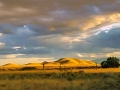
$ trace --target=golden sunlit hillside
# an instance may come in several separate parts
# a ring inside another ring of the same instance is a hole
[[[64,65],[71,66],[95,66],[96,65],[93,61],[89,60],[84,60],[73,58],[62,58],[57,61],[54,61],[60,63]]]
[[[54,61],[50,62],[46,62],[44,66],[45,66],[45,69],[49,69],[47,68],[51,69],[55,68],[59,68],[61,64],[61,67],[65,67],[63,68],[67,67],[65,68],[70,67],[85,67],[96,66],[96,63],[92,62],[94,61],[89,60],[85,60],[73,58],[61,58],[61,59]],[[25,67],[34,67],[40,69],[44,68],[43,67],[42,61],[41,63],[30,63],[21,65],[9,63],[1,66],[1,69],[9,70],[10,69],[17,69]]]
[[[23,66],[41,66],[43,64],[39,63],[30,63],[22,65]]]
[[[1,68],[2,70],[4,67],[5,70],[12,69],[19,69],[21,66],[17,64],[9,63],[8,64],[2,65]]]
[[[3,65],[5,67],[17,67],[21,65],[10,63]]]

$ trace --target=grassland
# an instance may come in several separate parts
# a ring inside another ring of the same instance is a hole
[[[72,70],[66,71],[52,70],[48,70],[24,71],[1,71],[0,74],[0,90],[119,90],[120,88],[120,84],[119,86],[120,80],[120,73],[116,71],[118,70],[116,68],[115,71],[117,72],[113,72],[114,69],[87,69],[83,70]],[[105,72],[102,72],[103,71]]]
[[[43,67],[42,63],[30,63],[22,65],[15,64],[9,63],[1,66],[0,69],[0,90],[120,90],[120,84],[119,86],[120,80],[120,68],[108,68],[104,69],[100,68],[96,68],[96,63],[93,62],[89,60],[80,60],[72,58],[62,58],[62,59],[55,61],[51,62],[47,62],[47,64],[45,64],[45,67],[43,71]],[[81,68],[75,68],[77,67],[83,67]],[[89,68],[84,68],[87,66]],[[95,68],[90,68],[90,67],[94,67]],[[61,64],[61,69],[60,67]],[[58,69],[55,69],[56,68]]]

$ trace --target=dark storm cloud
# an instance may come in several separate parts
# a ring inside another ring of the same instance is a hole
[[[3,34],[0,39],[1,43],[2,42],[6,44],[4,45],[9,47],[12,46],[10,47],[18,46],[27,47],[25,46],[29,47],[32,46],[36,46],[35,42],[32,40],[31,41],[31,37],[32,37],[34,33],[30,31],[28,31],[24,29],[18,29],[14,31],[14,34]]]
[[[5,34],[12,34],[16,31],[13,31],[17,28],[16,27],[6,24],[1,24],[0,27],[0,33]]]
[[[87,38],[83,39],[83,41],[74,43],[73,46],[74,47],[70,50],[75,51],[83,53],[104,53],[104,54],[106,53],[119,52],[120,48],[120,37],[119,39],[120,35],[120,28],[118,27],[116,28],[111,28],[110,30],[104,31],[101,30],[98,34],[95,34]]]
[[[0,0],[0,44],[4,44],[4,49],[0,49],[0,54],[18,54],[16,53],[25,54],[47,54],[57,56],[57,57],[68,54],[71,52],[82,52],[87,53],[94,52],[92,53],[101,52],[111,52],[119,48],[118,44],[120,43],[119,37],[119,33],[120,33],[118,29],[112,30],[111,30],[107,33],[104,32],[104,31],[97,35],[93,35],[96,31],[97,33],[97,28],[116,22],[120,21],[120,4],[119,0],[103,0],[105,1],[97,0]],[[55,55],[58,51],[60,55]]]
[[[119,5],[114,1],[116,0],[107,0],[103,1],[93,0],[90,1],[86,0],[66,0],[67,1],[61,0],[24,0],[16,0],[18,1],[13,0],[9,1],[10,0],[1,0],[1,10],[0,19],[1,23],[7,23],[15,25],[33,24],[37,25],[41,25],[46,27],[49,28],[53,27],[54,28],[62,27],[61,30],[63,27],[72,28],[77,27],[79,24],[84,25],[92,15],[96,15],[101,14],[98,12],[102,12],[103,15],[110,12],[110,13],[114,13],[119,12]],[[110,6],[113,9],[109,9]]]
[[[40,36],[45,35],[50,35],[54,34],[52,35],[57,34],[66,34],[66,35],[72,32],[73,33],[77,31],[78,31],[78,30],[77,26],[76,28],[74,27],[69,28],[71,27],[66,27],[58,28],[60,27],[56,28],[52,27],[51,28],[47,28],[43,26],[31,25],[26,25],[28,28],[34,32],[36,32],[35,36],[36,35],[38,36],[42,35]]]
[[[111,48],[120,48],[120,28],[115,28],[113,29],[112,29],[106,32],[107,31],[102,31],[97,35],[92,36],[88,39],[86,40],[89,42],[94,44],[94,46],[102,47],[103,48],[108,48],[106,47]]]
[[[5,28],[7,29],[4,29],[0,32],[6,34],[11,34],[12,33],[9,29]]]

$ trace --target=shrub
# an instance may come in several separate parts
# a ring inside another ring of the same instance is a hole
[[[37,70],[37,68],[35,67],[24,67],[19,70]]]

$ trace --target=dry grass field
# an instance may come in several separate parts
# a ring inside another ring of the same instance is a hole
[[[20,71],[0,71],[0,90],[119,90],[120,88],[120,84],[119,86],[120,80],[120,68],[110,68],[108,69],[92,69],[74,70],[63,71],[57,70],[38,70]]]
[[[0,82],[0,90],[119,90],[120,88],[119,84],[120,82],[120,81],[118,81],[114,79],[109,78],[104,80],[100,78],[101,79],[96,79],[90,80],[92,79],[88,79],[80,80],[82,79],[70,81],[62,79],[58,80],[59,79],[29,79],[19,80],[15,80],[9,81],[11,80],[5,80]]]
[[[86,60],[86,61],[68,58],[64,58],[57,61],[52,62],[48,62],[45,66],[45,70],[44,71],[41,63],[30,63],[22,65],[15,64],[9,63],[2,66],[1,65],[0,78],[0,90],[119,90],[120,88],[120,84],[119,86],[120,80],[120,68],[108,68],[104,69],[100,68],[89,68],[91,69],[85,68],[87,69],[79,68],[81,69],[75,68],[70,68],[73,67],[80,66],[84,67],[87,66],[89,67],[97,65],[93,62],[89,60]],[[60,63],[62,63],[62,66],[61,64],[62,69],[52,69],[48,70],[47,68],[58,68],[60,67]],[[24,67],[28,69],[32,69],[30,67],[35,68],[35,70],[29,70],[23,69]]]
[[[84,71],[84,73],[116,73],[114,72],[119,73],[120,73],[120,68],[101,68],[97,69],[78,69],[64,70],[60,71],[62,70],[30,70],[18,71],[20,70],[16,71],[8,71],[10,70],[6,71],[0,71],[0,74],[6,73],[11,74],[12,72],[12,74],[16,73],[20,74],[18,73],[55,73],[68,72],[75,72]]]
[[[120,74],[120,68],[108,68],[102,69],[104,68],[101,68],[97,69],[84,69],[84,72],[87,73],[105,73],[114,72],[112,73],[116,72],[119,72]]]

